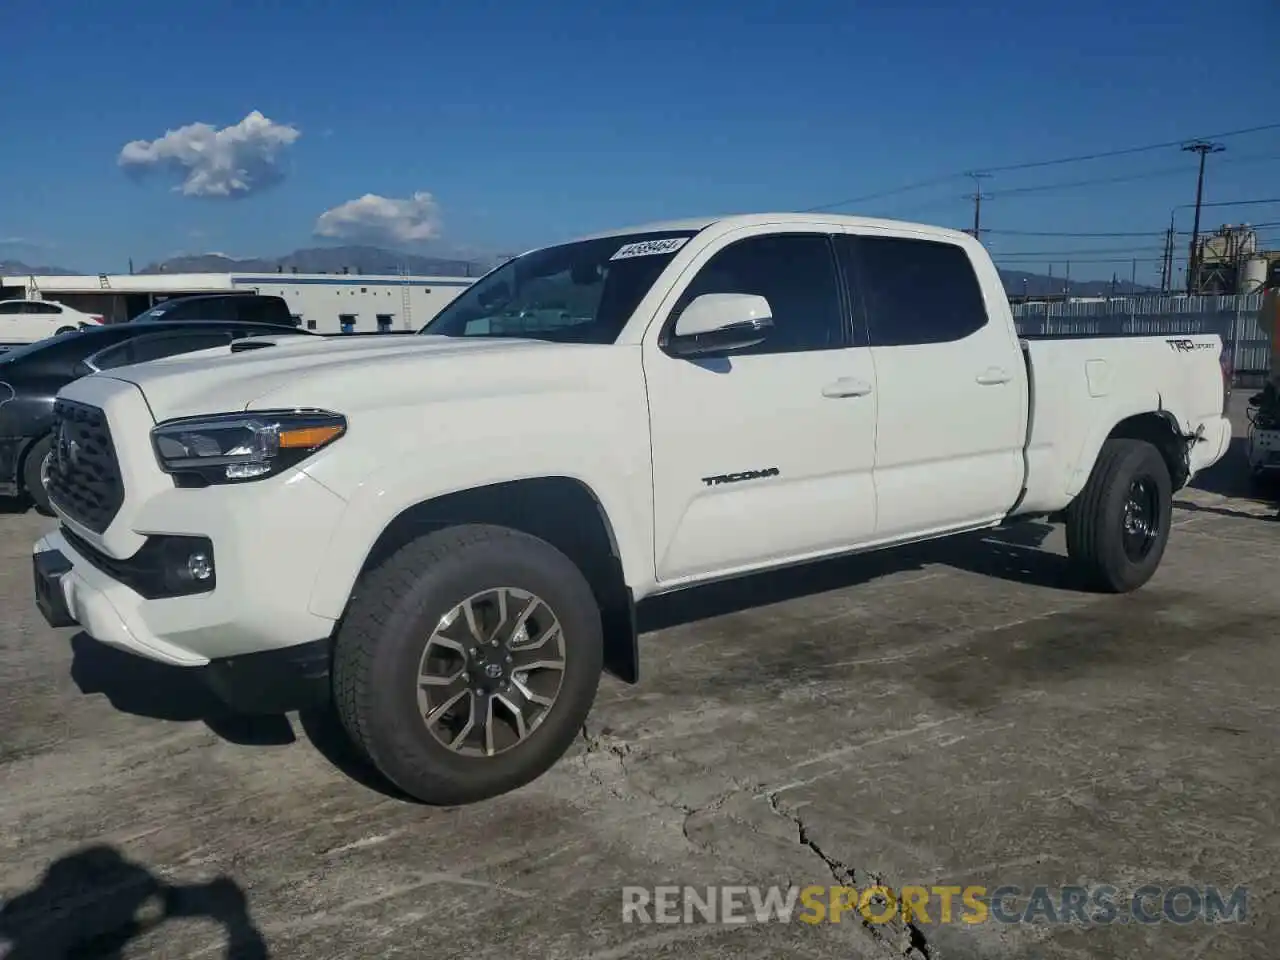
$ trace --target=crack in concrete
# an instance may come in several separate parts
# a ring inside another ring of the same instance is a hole
[[[710,845],[699,841],[690,832],[691,822],[697,817],[717,812],[735,795],[759,788],[759,784],[734,781],[734,788],[716,797],[707,804],[696,806],[665,798],[635,783],[628,761],[634,752],[629,743],[612,738],[603,730],[598,734],[593,734],[585,722],[579,732],[584,745],[583,770],[590,779],[616,799],[630,800],[639,795],[666,809],[682,814],[681,831],[685,841],[700,850],[710,852]],[[605,754],[616,762],[624,779],[635,793],[628,794],[603,778],[584,758],[593,754]]]
[[[586,760],[590,755],[603,754],[616,761],[622,777],[640,795],[660,806],[683,814],[681,829],[685,841],[702,850],[710,853],[710,845],[700,842],[690,834],[690,824],[696,817],[712,814],[721,809],[731,798],[745,792],[760,790],[760,784],[736,782],[733,788],[701,806],[694,806],[658,796],[634,783],[628,761],[633,752],[630,744],[609,736],[607,728],[593,735],[585,721],[579,730],[583,744],[582,767],[587,777],[616,799],[629,801],[635,798],[607,781]],[[931,945],[918,925],[911,920],[899,916],[889,923],[877,924],[861,916],[860,923],[875,942],[907,960],[942,960],[940,953]],[[781,802],[779,789],[765,795],[772,813],[792,822],[797,832],[797,842],[821,860],[839,886],[856,887],[856,868],[829,853],[815,840],[803,818]],[[893,887],[877,874],[866,871],[871,886],[878,886],[893,891]],[[886,935],[885,927],[896,927],[899,931],[898,943],[894,944]],[[737,820],[749,829],[750,825]]]
[[[897,953],[908,960],[941,960],[941,954],[931,945],[918,925],[911,920],[898,916],[888,923],[874,923],[865,916],[860,916],[861,925],[877,943]],[[856,872],[854,867],[829,853],[815,840],[803,818],[796,812],[783,804],[776,793],[768,793],[767,798],[771,811],[790,822],[796,827],[798,843],[821,860],[840,886],[856,887]],[[881,887],[890,891],[894,889],[882,876],[871,871],[864,871],[869,881],[868,888]],[[900,927],[899,944],[892,943],[885,933],[885,927]],[[883,908],[884,903],[875,903],[877,909]]]

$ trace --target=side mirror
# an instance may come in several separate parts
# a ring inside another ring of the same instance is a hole
[[[764,341],[773,326],[771,307],[767,299],[759,295],[731,293],[703,294],[693,300],[678,318],[668,349],[677,356],[691,356],[746,348]]]

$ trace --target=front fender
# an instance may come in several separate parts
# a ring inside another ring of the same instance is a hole
[[[475,409],[439,409],[417,443],[397,445],[395,455],[388,457],[386,431],[370,432],[360,441],[357,421],[350,434],[307,469],[307,473],[348,501],[331,539],[309,604],[312,613],[336,619],[341,615],[362,568],[382,532],[405,510],[442,496],[501,483],[544,477],[566,477],[581,482],[600,503],[612,528],[627,585],[652,583],[652,481],[645,407],[584,402],[601,398],[579,398],[571,416],[556,399],[545,396],[510,399],[524,409],[501,416],[483,416]]]

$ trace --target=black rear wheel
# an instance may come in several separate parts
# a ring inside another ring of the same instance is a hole
[[[1172,513],[1172,486],[1168,468],[1160,452],[1153,445],[1139,440],[1117,439],[1104,443],[1086,485],[1067,510],[1067,551],[1093,588],[1119,593],[1137,590],[1153,576],[1161,561],[1169,535]]]

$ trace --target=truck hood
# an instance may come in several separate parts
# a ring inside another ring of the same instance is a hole
[[[132,383],[141,390],[157,422],[180,417],[264,407],[260,401],[280,394],[283,406],[336,404],[345,401],[358,405],[396,388],[424,387],[425,368],[455,372],[468,359],[486,357],[492,362],[544,349],[583,349],[536,340],[393,335],[384,337],[319,338],[287,336],[280,339],[256,338],[251,349],[219,347],[106,371],[98,375]]]

